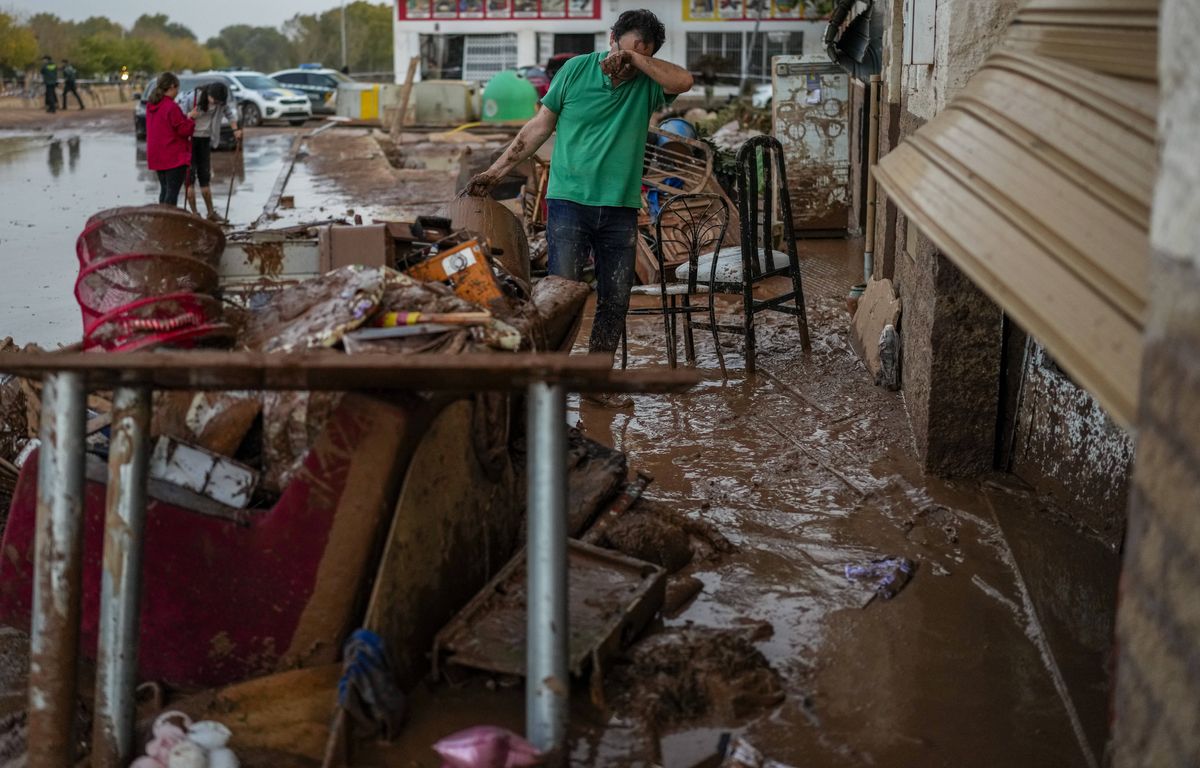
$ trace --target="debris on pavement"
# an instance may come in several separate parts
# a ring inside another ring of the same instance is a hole
[[[907,584],[916,570],[916,563],[904,557],[886,557],[874,559],[864,564],[846,564],[844,571],[847,579],[873,586],[876,594],[886,600],[890,599],[899,593]]]
[[[719,768],[792,768],[777,761],[767,758],[745,738],[738,736],[724,741],[723,759]]]
[[[768,623],[741,629],[721,629],[698,626],[672,627],[641,640],[630,650],[628,664],[615,667],[611,675],[615,689],[620,692],[614,699],[618,709],[661,728],[702,719],[716,721],[732,725],[780,703],[785,697],[782,679],[753,643],[772,634]]]

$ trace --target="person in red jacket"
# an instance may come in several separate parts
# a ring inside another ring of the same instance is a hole
[[[186,116],[175,101],[180,85],[178,78],[170,72],[165,72],[160,75],[148,100],[146,119],[148,168],[157,173],[160,186],[159,203],[177,206],[179,194],[185,180],[191,156],[191,137],[195,129],[196,108]]]

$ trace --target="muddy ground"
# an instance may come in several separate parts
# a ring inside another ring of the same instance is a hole
[[[759,373],[746,377],[737,337],[723,339],[729,378],[721,378],[710,335],[695,335],[702,384],[684,395],[636,396],[628,409],[572,400],[570,419],[593,438],[627,452],[630,466],[655,476],[646,494],[658,506],[715,531],[732,548],[699,547],[687,558],[674,534],[662,533],[661,554],[701,591],[605,675],[601,697],[579,682],[572,691],[571,764],[582,766],[691,766],[710,756],[722,732],[739,733],[773,759],[796,766],[1094,766],[1100,763],[1107,718],[1106,658],[1116,555],[1057,522],[1044,502],[1004,477],[948,484],[921,476],[901,394],[875,388],[849,346],[843,296],[859,269],[860,241],[839,240],[802,243],[813,353],[804,357],[793,318],[759,316]],[[0,335],[50,345],[78,337],[78,313],[69,291],[76,269],[72,244],[87,215],[104,207],[152,202],[157,188],[125,108],[61,115],[49,124],[0,118],[0,252],[9,268],[0,286]],[[281,223],[345,216],[412,218],[452,197],[463,175],[499,145],[485,142],[448,160],[413,135],[400,150],[387,152],[367,130],[338,128],[309,141],[285,190],[296,206],[281,212]],[[480,678],[460,685],[427,684],[412,693],[410,721],[397,744],[377,749],[375,765],[437,766],[430,744],[458,728],[489,722],[523,730],[523,690],[509,681]],[[258,216],[297,129],[276,127],[248,131],[244,155],[214,157],[216,203],[223,209],[232,174],[231,220],[244,226]],[[910,583],[890,601],[846,578],[845,567],[885,556],[907,556],[918,566]],[[631,368],[665,365],[663,326],[653,317],[629,320]],[[1089,625],[1087,638],[1067,628]],[[695,667],[676,668],[691,654]]]

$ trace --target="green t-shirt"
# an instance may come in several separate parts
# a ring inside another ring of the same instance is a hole
[[[642,207],[641,184],[647,130],[650,117],[675,98],[666,96],[658,83],[643,74],[614,88],[611,79],[601,72],[600,65],[607,51],[570,58],[555,77],[541,104],[558,115],[556,141],[552,155],[547,197],[592,206]]]

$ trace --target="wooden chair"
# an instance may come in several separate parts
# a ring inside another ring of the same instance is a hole
[[[655,221],[655,239],[652,251],[657,262],[658,282],[634,287],[632,293],[636,295],[657,295],[660,299],[660,307],[629,308],[627,315],[663,315],[668,364],[673,368],[677,366],[678,316],[683,315],[686,360],[695,365],[695,355],[692,314],[707,311],[710,322],[704,326],[716,328],[715,308],[712,302],[693,304],[692,297],[709,292],[708,288],[700,278],[698,266],[702,252],[718,253],[729,223],[729,206],[720,194],[677,194],[664,205]],[[669,279],[681,262],[690,266],[689,276],[680,283]],[[628,365],[627,335],[623,329],[622,340],[622,369]],[[717,333],[714,329],[713,335],[719,362],[724,373],[725,367]]]
[[[771,136],[757,136],[746,142],[738,153],[737,190],[742,233],[741,245],[720,249],[710,261],[703,260],[689,269],[682,267],[676,270],[676,278],[692,280],[699,270],[701,282],[709,288],[709,323],[695,322],[693,327],[712,330],[715,338],[719,333],[738,333],[744,336],[746,371],[754,374],[756,346],[754,316],[762,311],[775,311],[797,316],[803,354],[811,352],[801,275],[793,231],[793,221],[782,145]],[[715,296],[719,293],[742,295],[744,319],[741,325],[717,324],[715,318]],[[755,284],[776,276],[790,276],[792,291],[764,300],[755,299],[753,291]],[[786,253],[774,250],[772,218],[776,191],[779,199]]]

